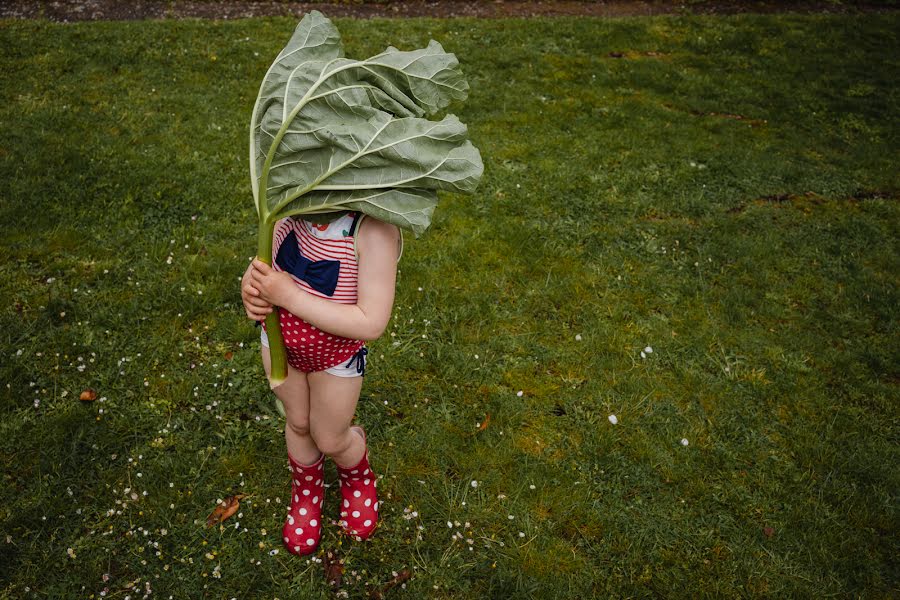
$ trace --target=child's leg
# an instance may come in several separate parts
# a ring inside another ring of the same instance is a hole
[[[310,434],[310,416],[309,387],[306,374],[288,366],[288,375],[284,383],[275,388],[274,392],[283,404],[286,418],[285,437],[288,452],[295,460],[303,464],[311,464],[317,461],[321,454],[319,449]],[[262,358],[267,378],[270,372],[271,362],[269,348],[262,346]]]
[[[342,499],[340,524],[343,530],[359,540],[368,538],[377,526],[379,505],[377,493],[377,477],[371,468],[365,439],[361,427],[349,427],[357,404],[362,383],[362,377],[343,378],[322,372],[308,374],[310,397],[310,422],[312,435],[318,447],[336,462]]]
[[[282,539],[288,550],[296,555],[308,555],[315,551],[321,539],[321,510],[324,499],[324,458],[310,435],[309,388],[306,374],[288,365],[288,374],[285,382],[274,389],[275,394],[283,403],[286,418],[285,435],[292,480],[288,513],[282,529]],[[269,348],[263,346],[262,357],[267,376],[270,372],[271,364]]]
[[[306,375],[309,386],[309,406],[310,430],[315,445],[339,465],[350,466],[357,464],[362,458],[365,452],[365,445],[362,436],[350,429],[350,424],[354,415],[362,384],[362,377],[340,377],[324,372],[316,372]]]

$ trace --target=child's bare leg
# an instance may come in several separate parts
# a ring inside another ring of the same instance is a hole
[[[285,437],[288,452],[295,460],[302,464],[311,464],[317,461],[320,455],[320,451],[310,433],[310,416],[309,387],[306,374],[288,366],[288,375],[284,383],[275,388],[274,392],[283,404],[286,418]],[[270,372],[271,361],[269,348],[262,346],[262,358],[267,378]]]
[[[344,532],[359,540],[367,539],[377,527],[379,504],[377,492],[377,476],[371,469],[366,443],[360,430],[350,425],[357,404],[362,383],[362,377],[342,378],[323,372],[309,374],[311,432],[319,448],[336,462],[339,477],[341,497],[340,525]]]
[[[310,426],[312,437],[317,447],[341,466],[352,467],[359,463],[365,453],[365,443],[361,435],[349,428],[355,411],[362,385],[362,377],[340,377],[324,372],[308,373],[307,378],[309,385],[309,406]]]

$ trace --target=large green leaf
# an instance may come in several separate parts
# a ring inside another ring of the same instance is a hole
[[[478,151],[467,139],[467,127],[451,114],[436,122],[421,117],[444,109],[451,101],[465,99],[469,88],[454,57],[433,40],[426,48],[407,52],[390,47],[380,54],[360,62],[344,58],[337,29],[320,13],[313,11],[301,21],[290,41],[267,72],[260,89],[251,122],[251,176],[260,219],[270,223],[289,214],[322,213],[348,209],[348,198],[357,198],[353,208],[420,234],[429,224],[436,200],[434,193],[423,196],[424,190],[474,191],[484,168]],[[409,202],[427,197],[428,202]],[[409,187],[416,191],[399,193]],[[359,198],[378,199],[373,203]]]

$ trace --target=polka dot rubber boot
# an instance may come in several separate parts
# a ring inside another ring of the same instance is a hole
[[[293,459],[289,452],[288,456],[292,474],[292,487],[291,502],[287,518],[283,527],[283,541],[288,551],[298,555],[307,555],[315,552],[321,537],[321,515],[324,492],[324,453],[313,465],[303,465]]]
[[[359,540],[367,539],[373,532],[377,526],[379,504],[376,487],[376,476],[372,471],[368,461],[368,448],[367,446],[364,455],[358,464],[354,467],[346,468],[336,465],[339,476],[342,501],[340,514],[342,518],[340,524],[344,532]],[[364,430],[360,427],[352,427],[358,430],[365,443],[366,439]]]

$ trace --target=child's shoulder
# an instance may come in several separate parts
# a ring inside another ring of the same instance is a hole
[[[395,225],[386,222],[370,216],[366,216],[360,223],[358,231],[359,235],[374,236],[400,237],[399,228]]]
[[[360,221],[357,234],[357,241],[360,255],[371,252],[384,256],[394,254],[398,261],[402,252],[402,236],[400,230],[396,225],[390,224],[375,218],[367,216]]]

